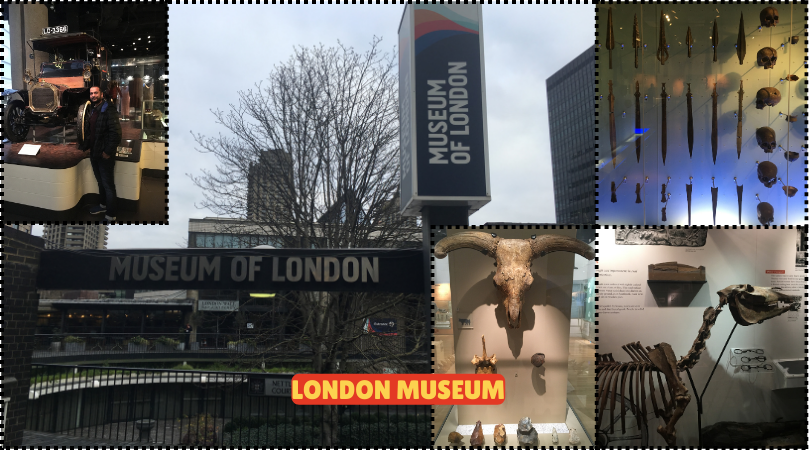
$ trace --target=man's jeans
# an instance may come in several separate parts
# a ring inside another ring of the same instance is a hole
[[[112,157],[108,159],[100,159],[91,158],[91,163],[95,177],[98,183],[98,187],[101,200],[106,207],[106,215],[112,217],[116,217],[117,213],[117,200],[114,179],[114,173],[115,159]]]

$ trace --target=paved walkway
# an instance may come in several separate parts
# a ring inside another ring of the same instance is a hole
[[[125,446],[136,446],[141,445],[137,442],[127,442],[99,439],[95,439],[90,437],[72,436],[63,434],[49,433],[34,431],[24,430],[22,446],[27,448],[42,447],[51,448],[80,446],[106,446],[118,448]]]

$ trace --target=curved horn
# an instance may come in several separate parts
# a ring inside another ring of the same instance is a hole
[[[500,239],[484,232],[475,232],[470,231],[459,233],[455,235],[446,237],[442,239],[436,244],[435,251],[435,256],[441,260],[450,252],[462,248],[469,248],[477,250],[491,257],[495,257],[496,248]]]
[[[571,237],[551,234],[538,236],[529,240],[533,252],[532,259],[557,251],[564,251],[578,254],[589,260],[593,260],[595,256],[595,252],[589,245],[582,241]]]

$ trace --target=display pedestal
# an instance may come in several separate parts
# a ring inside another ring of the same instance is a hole
[[[557,424],[545,423],[533,423],[536,429],[543,430],[538,435],[537,448],[548,448],[573,446],[568,441],[568,430],[575,428],[581,440],[577,447],[589,447],[593,444],[589,441],[587,433],[583,432],[583,427],[570,407],[566,408],[565,422]],[[462,443],[456,447],[469,447],[469,441],[471,433],[474,428],[474,424],[458,424],[458,408],[454,405],[443,424],[436,434],[436,439],[432,445],[438,447],[455,446],[448,441],[449,434],[454,431],[461,433],[463,437]],[[513,424],[502,422],[506,426],[507,430],[506,442],[503,447],[520,447],[516,433],[517,421]],[[482,426],[484,433],[484,447],[502,447],[494,443],[493,430],[494,424],[485,424]],[[558,426],[557,430],[559,438],[559,443],[552,443],[551,426]],[[560,427],[564,427],[561,431]]]

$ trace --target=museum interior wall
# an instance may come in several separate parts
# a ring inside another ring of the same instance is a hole
[[[597,82],[599,186],[597,191],[600,224],[719,225],[794,224],[803,221],[806,189],[804,181],[807,71],[806,67],[805,6],[800,4],[774,5],[779,22],[768,26],[768,13],[760,15],[769,5],[755,4],[670,5],[664,4],[598,5],[597,28]]]
[[[733,230],[605,230],[599,230],[598,309],[599,330],[598,355],[610,353],[618,361],[632,361],[622,348],[625,344],[639,342],[644,347],[666,342],[670,344],[677,359],[688,353],[697,336],[707,309],[719,305],[718,291],[731,285],[746,284],[763,287],[781,288],[780,293],[804,299],[806,261],[797,229]],[[806,411],[805,332],[805,309],[793,310],[749,326],[735,326],[731,305],[727,305],[717,317],[705,349],[691,372],[698,392],[702,391],[716,362],[719,364],[703,400],[702,427],[724,421],[732,421],[745,423],[804,420]],[[677,426],[677,445],[698,445],[697,400],[686,373],[679,374],[692,398]],[[664,421],[654,417],[649,408],[649,446],[667,445],[654,429]],[[786,374],[777,364],[780,360],[799,360],[802,365],[797,375]],[[722,348],[733,329],[733,334],[724,353]],[[605,411],[604,429],[609,421]]]

